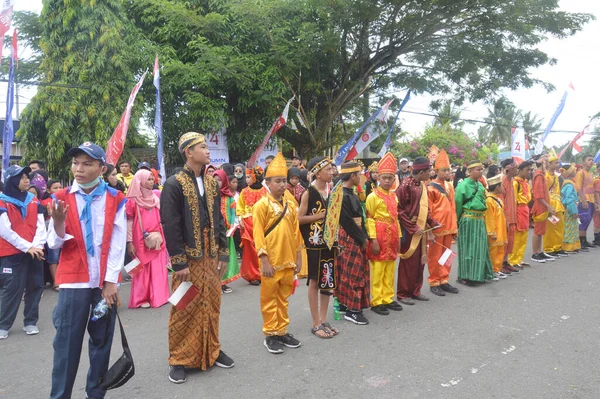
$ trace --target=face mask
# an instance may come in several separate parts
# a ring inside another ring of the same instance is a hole
[[[79,183],[79,187],[83,188],[84,189],[89,189],[94,187],[100,183],[100,178],[98,177],[97,176],[94,180],[88,183]]]
[[[243,177],[243,173],[236,173],[234,174],[236,178],[241,179]]]

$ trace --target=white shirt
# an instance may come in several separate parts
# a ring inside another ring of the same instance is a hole
[[[0,217],[0,236],[6,241],[22,252],[27,253],[29,249],[33,247],[43,249],[47,239],[47,235],[45,227],[45,222],[43,214],[37,214],[36,231],[32,242],[30,242],[20,236],[14,231],[13,232],[11,223],[7,213],[5,211]]]
[[[204,188],[203,181],[202,177],[198,176],[196,179],[200,195],[200,196],[204,196],[205,192]]]
[[[102,249],[102,243],[104,231],[106,196],[106,191],[104,194],[95,198],[91,205],[93,238],[94,244],[94,256],[87,254],[88,269],[90,278],[90,282],[72,283],[66,283],[60,284],[59,288],[97,288],[100,284],[100,257]],[[104,281],[108,282],[117,283],[123,265],[126,248],[127,232],[127,223],[124,204],[117,212],[114,221],[113,229],[108,256],[107,268]],[[65,234],[64,238],[59,237],[55,232],[53,220],[51,220],[48,229],[48,246],[53,249],[62,248],[64,242],[75,238],[71,235]],[[78,215],[80,216],[85,206],[85,201],[79,193],[86,195],[79,187],[76,181],[73,181],[70,192],[75,194]],[[80,221],[82,235],[85,239],[86,233],[85,221]]]

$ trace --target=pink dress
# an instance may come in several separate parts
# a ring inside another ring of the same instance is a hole
[[[159,208],[148,209],[140,207],[139,212],[142,218],[142,225],[147,232],[160,232],[163,237],[163,243],[160,250],[150,250],[144,245],[143,236],[138,219],[137,205],[134,200],[129,200],[126,205],[126,213],[128,222],[132,227],[132,242],[136,251],[136,256],[144,266],[142,271],[133,277],[128,308],[136,308],[145,303],[150,303],[151,307],[156,308],[161,306],[168,302],[170,294],[168,279],[168,268],[169,259],[164,240],[164,234],[160,221]]]

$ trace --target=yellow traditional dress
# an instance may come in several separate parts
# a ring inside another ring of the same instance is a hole
[[[546,180],[550,196],[550,204],[556,211],[556,217],[560,220],[555,224],[548,222],[546,225],[546,233],[543,238],[544,244],[544,252],[549,253],[557,252],[562,250],[562,245],[564,236],[565,224],[564,215],[565,209],[561,201],[561,186],[559,178],[554,172],[546,172]]]
[[[507,242],[507,225],[503,201],[497,194],[489,193],[486,199],[486,203],[487,209],[484,214],[488,239],[488,243],[490,252],[490,256],[494,273],[497,273],[501,271],[503,265],[504,253],[504,248]]]
[[[512,252],[509,256],[509,261],[510,265],[520,265],[523,261],[528,239],[529,229],[529,209],[528,204],[531,200],[531,190],[528,181],[517,176],[513,180],[513,186],[517,203],[517,223],[513,248]]]

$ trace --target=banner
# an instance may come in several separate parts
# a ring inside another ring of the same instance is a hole
[[[6,104],[6,114],[3,133],[3,152],[2,175],[2,180],[4,183],[5,177],[5,173],[10,165],[10,157],[14,135],[14,128],[12,114],[14,103],[14,77],[16,65],[17,43],[17,30],[15,29],[13,33],[9,71]]]
[[[210,153],[211,164],[215,166],[219,166],[225,163],[229,163],[229,155],[227,142],[226,127],[222,127],[219,129],[206,134],[206,138],[208,146]]]
[[[373,141],[386,129],[387,120],[389,107],[396,98],[392,98],[383,106],[376,116],[373,121],[365,130],[359,139],[348,153],[345,160],[348,161],[356,157]]]
[[[116,166],[123,151],[126,139],[132,108],[134,104],[135,98],[144,81],[147,72],[146,70],[131,92],[125,110],[116,128],[108,143],[106,152],[107,156],[107,163]]]
[[[2,54],[4,42],[4,38],[6,34],[10,28],[12,20],[13,8],[15,0],[1,0],[0,5],[0,64],[2,59]],[[13,34],[13,41],[17,37]],[[16,50],[14,55],[16,58]]]
[[[519,164],[526,159],[526,148],[525,133],[523,127],[513,127],[512,132],[511,151],[511,155],[514,160]]]
[[[413,89],[409,89],[399,108],[395,117],[392,125],[389,130],[388,135],[384,144],[378,154],[378,157],[381,158],[383,157],[390,147],[391,145],[392,134],[396,125],[399,115],[402,110],[410,98],[411,90]]]
[[[558,159],[560,159],[564,154],[567,149],[571,146],[573,146],[574,150],[573,152],[574,154],[578,153],[582,151],[582,149],[578,143],[576,142],[580,139],[587,133],[588,133],[593,129],[592,122],[596,119],[594,118],[593,117],[580,133],[577,134],[573,140],[562,149],[558,155]],[[598,157],[598,154],[595,156]]]
[[[568,90],[565,90],[560,102],[548,125],[545,130],[541,138],[537,143],[535,149],[535,154],[540,154],[543,152],[545,140],[551,132],[552,129],[557,119],[563,111],[567,98],[568,94]],[[574,90],[574,86],[570,82],[569,87],[570,89]]]
[[[158,54],[155,60],[153,75],[154,75],[153,83],[156,89],[156,93],[155,128],[157,136],[157,150],[158,166],[161,177],[161,184],[164,184],[166,180],[166,171],[164,162],[163,139],[162,110],[160,94],[160,72]]]
[[[288,118],[289,108],[291,101],[296,97],[292,97],[287,103],[281,115],[276,119],[268,133],[266,135],[262,142],[248,161],[247,166],[249,168],[253,168],[256,164],[257,159],[261,154],[269,141],[272,135],[278,131],[282,127],[286,124]]]
[[[367,119],[363,125],[359,128],[352,138],[343,145],[339,149],[334,161],[335,165],[341,165],[347,157],[354,145],[358,140],[361,136],[362,133],[366,128],[376,117],[382,111],[383,107],[381,107]]]

